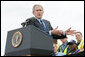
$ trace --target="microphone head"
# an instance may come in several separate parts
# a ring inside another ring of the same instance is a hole
[[[29,21],[28,19],[27,21],[26,21],[20,24],[24,27],[25,27]]]
[[[24,27],[25,26],[25,22],[21,23],[22,26]]]

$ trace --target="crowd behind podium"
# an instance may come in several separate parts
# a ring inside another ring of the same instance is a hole
[[[53,56],[84,56],[84,43],[83,36],[81,32],[77,32],[75,33],[75,37],[77,41],[77,42],[74,40],[69,41],[68,43],[67,38],[67,37],[59,39],[62,41],[62,45],[58,45],[60,44],[58,42],[57,39],[55,39],[56,41],[55,40],[53,44],[54,52]],[[69,39],[69,38],[68,37],[68,39]]]

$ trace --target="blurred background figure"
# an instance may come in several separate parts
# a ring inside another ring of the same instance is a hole
[[[84,51],[84,43],[83,36],[81,32],[76,32],[75,37],[76,37],[78,49],[80,49],[80,51]]]
[[[65,54],[66,56],[69,52],[70,53],[71,50],[70,49],[68,45],[66,44],[68,44],[67,37],[63,37],[60,39],[62,42],[62,46],[61,44],[58,50],[58,52],[61,52]]]
[[[53,39],[54,41],[53,46],[54,48],[54,52],[57,52],[60,45],[57,40],[58,39]]]
[[[59,44],[57,43],[58,44],[53,44],[54,52],[55,53],[51,56],[64,56],[65,54],[61,52],[58,52]]]
[[[71,51],[68,55],[76,54],[80,52],[80,48],[79,50],[75,40],[70,40],[72,41],[68,42],[68,44],[70,48]]]

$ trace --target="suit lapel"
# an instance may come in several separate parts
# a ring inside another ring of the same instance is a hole
[[[37,19],[33,18],[33,21],[35,25],[36,26],[43,30],[43,28],[40,23]]]

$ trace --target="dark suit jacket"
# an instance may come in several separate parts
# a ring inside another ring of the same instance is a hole
[[[33,25],[38,28],[44,31],[42,26],[38,20],[33,17],[30,18],[25,21],[29,21],[28,22],[26,26],[31,25]],[[49,21],[43,19],[44,22],[46,26],[47,31],[46,29],[46,31],[47,33],[54,28],[51,27],[51,26]]]
[[[29,18],[25,21],[28,21],[26,26],[31,25],[33,25],[38,28],[44,31],[42,26],[41,25],[38,20],[35,19],[35,17],[30,17],[32,18]],[[46,30],[47,29],[45,32],[49,34],[49,31],[53,29],[49,21],[42,19],[44,22],[46,26]],[[52,35],[54,39],[58,39],[63,37],[56,35]]]

